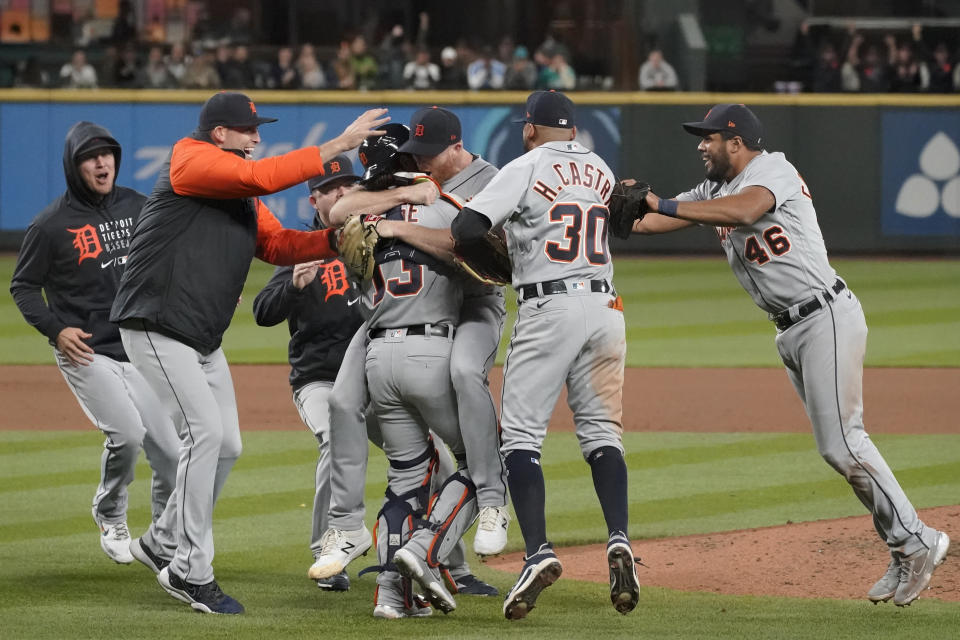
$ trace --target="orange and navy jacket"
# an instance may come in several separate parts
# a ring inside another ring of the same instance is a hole
[[[258,161],[245,160],[241,151],[220,149],[204,133],[196,132],[175,144],[142,211],[132,237],[128,261],[111,314],[111,320],[129,326],[155,330],[180,341],[204,354],[217,350],[235,311],[253,256],[277,266],[336,256],[331,242],[333,230],[303,231],[285,229],[258,197],[294,186],[322,173],[323,160],[317,147],[308,147]]]
[[[102,126],[82,121],[73,127],[65,140],[63,157],[66,191],[38,214],[28,227],[18,256],[10,287],[11,293],[24,318],[55,346],[58,334],[66,327],[77,327],[92,335],[85,342],[96,354],[127,362],[117,326],[109,321],[110,311],[126,262],[131,234],[146,197],[135,190],[115,185],[109,194],[99,199],[84,183],[76,163],[79,152],[92,138],[106,139],[114,145],[115,167],[119,173],[121,151],[119,145]]]

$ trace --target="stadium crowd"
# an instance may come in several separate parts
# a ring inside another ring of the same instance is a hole
[[[43,67],[33,56],[19,61],[12,75],[14,87],[170,89],[370,90],[374,89],[449,90],[613,89],[613,69],[604,75],[578,74],[568,45],[550,35],[535,48],[504,35],[495,46],[462,39],[439,46],[430,34],[430,17],[423,11],[412,33],[399,24],[385,29],[381,37],[357,31],[344,36],[337,46],[319,46],[307,42],[296,46],[259,44],[247,9],[240,7],[229,21],[218,24],[204,16],[193,26],[188,42],[158,44],[148,31],[140,33],[128,14],[120,12],[109,37],[96,42],[81,36],[71,58],[57,70]],[[928,38],[920,24],[899,32],[861,31],[853,23],[846,29],[811,27],[805,21],[800,25],[783,78],[769,89],[786,92],[915,92],[948,93],[960,91],[960,37],[944,37],[941,29]],[[682,78],[665,57],[655,37],[647,39],[634,85],[615,88],[668,91],[684,89]]]

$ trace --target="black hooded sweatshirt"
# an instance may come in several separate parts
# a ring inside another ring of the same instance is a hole
[[[110,311],[126,261],[132,231],[146,198],[137,191],[114,184],[112,191],[102,198],[88,187],[79,172],[76,159],[90,149],[106,146],[112,149],[115,159],[115,170],[119,172],[121,153],[120,145],[105,128],[90,122],[78,122],[67,134],[64,146],[63,163],[67,190],[37,215],[28,228],[17,261],[10,288],[11,293],[24,318],[55,345],[58,334],[66,327],[77,327],[93,335],[86,342],[96,353],[122,361],[128,361],[121,343],[118,326],[109,321]]]

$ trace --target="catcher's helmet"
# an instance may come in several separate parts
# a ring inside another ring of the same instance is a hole
[[[362,177],[361,184],[366,184],[375,177],[385,174],[391,174],[402,171],[416,171],[417,167],[412,157],[408,154],[399,152],[399,147],[409,139],[409,128],[405,125],[397,123],[389,123],[380,127],[387,132],[379,136],[371,136],[365,139],[361,144],[358,151],[358,156],[365,171]]]

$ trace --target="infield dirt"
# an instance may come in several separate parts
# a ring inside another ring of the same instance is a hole
[[[883,573],[890,558],[875,533],[869,515],[704,535],[642,541],[634,545],[645,566],[638,567],[641,584],[683,590],[796,597],[859,599]],[[800,402],[782,369],[654,369],[626,369],[623,428],[628,431],[809,432],[809,425]],[[960,415],[960,369],[931,368],[902,369],[866,369],[864,376],[865,421],[870,434],[957,434],[956,416]],[[0,366],[0,429],[92,429],[55,366]],[[232,365],[242,430],[304,429],[291,400],[286,365]],[[954,541],[944,566],[939,569],[925,597],[960,602],[960,505],[921,510],[921,516],[927,524],[953,534]],[[607,573],[603,545],[560,549],[565,577],[607,583]],[[550,429],[572,430],[572,417],[561,395]],[[518,572],[523,554],[516,553],[489,560],[490,567]],[[498,400],[502,380],[499,367],[491,374],[491,389]]]

